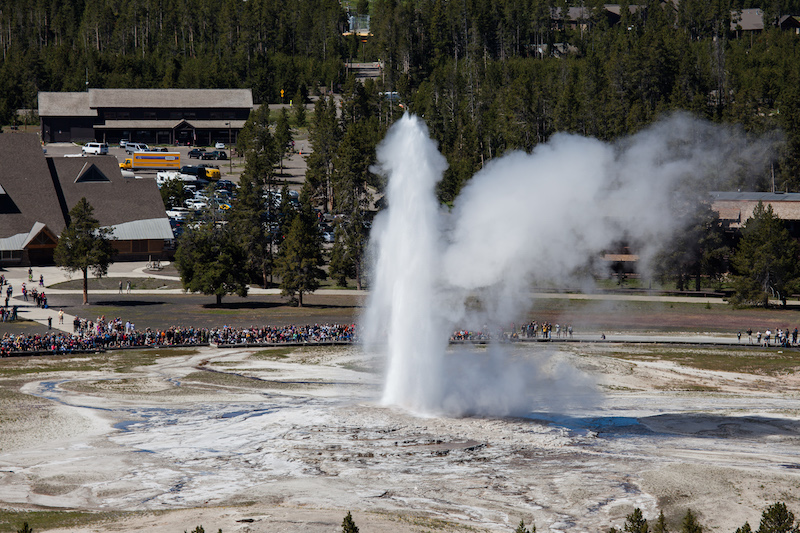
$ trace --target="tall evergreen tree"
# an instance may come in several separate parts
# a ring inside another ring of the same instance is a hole
[[[312,147],[312,152],[307,159],[307,181],[311,186],[315,197],[320,199],[325,211],[329,213],[333,208],[333,162],[341,134],[337,117],[335,100],[331,97],[327,98],[321,97],[317,101],[309,130],[309,140]]]
[[[185,290],[216,296],[216,305],[221,305],[223,295],[236,294],[243,297],[248,293],[248,278],[246,270],[241,267],[246,261],[245,253],[226,225],[211,224],[205,223],[189,229],[179,238],[175,258],[175,262]]]
[[[696,516],[692,513],[691,509],[687,509],[687,511],[683,519],[681,529],[681,533],[703,533],[703,528],[697,520]]]
[[[359,529],[356,525],[353,519],[350,510],[347,514],[343,520],[342,527],[342,533],[359,533]]]
[[[662,509],[654,525],[653,523],[652,532],[655,533],[668,533],[668,530],[665,517]]]
[[[798,533],[800,530],[800,524],[794,524],[794,514],[786,508],[785,502],[777,502],[763,511],[759,527],[756,533]]]
[[[293,140],[292,131],[289,122],[289,116],[286,108],[282,108],[279,114],[275,127],[275,132],[274,136],[276,149],[279,162],[280,174],[281,176],[283,173],[283,161],[288,151],[290,151]]]
[[[770,205],[765,206],[760,201],[754,210],[752,217],[747,220],[742,230],[742,238],[733,259],[733,263],[736,270],[734,303],[767,306],[770,298],[785,300],[789,288],[798,276],[797,262],[800,246],[791,237]]]
[[[640,508],[635,508],[631,514],[627,515],[623,530],[626,533],[649,533],[649,526],[647,520],[644,518]]]
[[[105,275],[112,260],[115,252],[111,243],[112,230],[108,228],[101,228],[99,222],[93,215],[94,209],[84,197],[70,210],[68,225],[59,237],[58,243],[54,252],[54,260],[57,265],[71,272],[81,270],[83,282],[83,305],[88,304],[88,272],[90,268],[97,277]]]
[[[299,213],[294,218],[288,234],[282,244],[276,264],[276,273],[281,279],[280,285],[283,295],[297,300],[298,305],[302,307],[304,294],[314,292],[319,286],[319,282],[326,277],[325,272],[320,268],[324,263],[321,237],[316,219],[310,203],[310,192],[308,187],[304,187],[300,200],[301,205]]]
[[[231,226],[231,234],[239,243],[247,259],[247,266],[250,271],[258,274],[263,288],[268,287],[268,278],[272,272],[273,264],[272,234],[269,230],[268,212],[263,195],[263,187],[260,182],[245,171],[240,180],[240,185],[235,199],[227,215],[228,222]],[[267,203],[273,200],[268,198]]]

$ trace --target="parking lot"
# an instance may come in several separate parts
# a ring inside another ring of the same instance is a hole
[[[218,165],[223,179],[228,179],[237,183],[243,167],[243,159],[234,155],[231,159],[231,151],[226,146],[225,151],[229,159],[221,160],[203,161],[208,164]],[[51,143],[46,145],[47,155],[54,157],[71,156],[81,156],[81,145],[72,143]],[[179,146],[166,146],[167,151],[181,153],[181,165],[197,165],[202,160],[189,157],[188,152],[195,147]],[[108,156],[116,157],[120,163],[129,156],[124,149],[117,144],[109,144]],[[155,178],[157,170],[134,170],[135,176]],[[209,151],[213,151],[215,147],[204,147]],[[156,148],[162,149],[162,145]]]

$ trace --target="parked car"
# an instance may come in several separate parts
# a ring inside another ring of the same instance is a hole
[[[119,147],[124,149],[129,141],[128,139],[121,139],[119,143]]]
[[[226,151],[216,150],[212,152],[210,152],[214,155],[214,159],[221,160],[227,160],[228,158]]]
[[[201,154],[200,159],[205,160],[212,160],[216,159],[215,154],[215,152],[214,152],[205,151]]]
[[[130,155],[136,152],[149,151],[149,146],[144,143],[132,143],[128,142],[125,147],[126,153]]]
[[[229,180],[221,180],[216,183],[216,189],[221,190],[225,190],[230,192],[234,192],[233,191],[236,186],[234,183]]]
[[[221,174],[219,167],[215,165],[205,164],[201,164],[197,166],[198,170],[198,177],[201,169],[205,174],[205,178],[213,181],[216,180],[220,180]]]
[[[108,146],[106,143],[90,142],[84,145],[81,150],[82,154],[89,155],[108,155]]]
[[[201,158],[206,151],[204,148],[192,148],[188,153],[189,158]]]
[[[215,149],[219,150],[224,149],[226,148],[225,144],[221,142],[217,142],[214,147]]]
[[[190,209],[195,210],[202,209],[208,207],[208,203],[202,200],[193,198],[185,201],[185,205]]]

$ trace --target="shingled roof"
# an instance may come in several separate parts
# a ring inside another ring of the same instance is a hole
[[[89,89],[89,108],[168,108],[253,108],[252,92],[248,89]]]
[[[113,226],[147,220],[162,219],[162,226],[169,228],[169,223],[157,185],[153,179],[123,178],[115,156],[90,156],[77,158],[54,158],[53,161],[66,204],[71,209],[84,196],[94,208],[94,215],[102,226]],[[138,238],[172,238],[171,231],[168,235],[144,237]]]
[[[112,227],[115,237],[122,240],[159,239],[173,239],[172,233],[155,180],[123,178],[115,157],[101,156],[69,158],[51,158],[44,156],[38,136],[22,133],[0,134],[0,250],[20,250],[29,241],[44,230],[57,238],[66,226],[68,212],[84,196],[93,207],[95,216],[103,227]]]
[[[759,202],[771,206],[775,215],[786,221],[795,221],[800,220],[800,193],[741,192],[722,192],[716,191],[710,193],[712,200],[712,208],[719,213],[720,219],[724,220],[732,227],[739,227],[752,217],[755,208]]]
[[[760,31],[764,30],[763,11],[757,8],[746,8],[748,9],[743,9],[739,12],[733,10],[731,19],[730,28],[733,31],[739,30],[746,31]]]
[[[89,104],[89,93],[85,92],[40,92],[38,95],[38,111],[40,116],[59,117],[57,116],[72,117],[96,117],[97,113],[96,109],[92,109]]]
[[[39,115],[44,117],[73,116],[93,117],[98,115],[97,108],[146,108],[150,109],[161,108],[208,108],[212,109],[253,108],[252,90],[248,89],[90,89],[86,92],[39,92]],[[146,124],[152,125],[152,121]]]
[[[0,133],[0,187],[3,191],[0,207],[0,238],[7,238],[21,234],[28,234],[36,222],[41,222],[56,234],[60,233],[66,225],[48,164],[37,136],[23,133]]]

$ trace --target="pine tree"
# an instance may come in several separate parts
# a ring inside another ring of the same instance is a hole
[[[347,243],[347,236],[345,232],[344,225],[340,223],[336,225],[334,232],[334,241],[329,260],[329,276],[334,279],[339,287],[348,287],[347,279],[355,276],[355,270],[353,267],[353,261],[350,255]]]
[[[279,175],[283,176],[283,160],[286,154],[291,148],[291,143],[293,142],[293,138],[291,128],[289,122],[288,112],[286,108],[282,108],[276,123],[274,136],[280,168]]]
[[[29,526],[28,522],[24,522],[22,528],[17,530],[17,533],[33,533],[33,529]]]
[[[81,270],[83,279],[83,305],[88,304],[88,270],[91,269],[96,276],[100,277],[106,274],[115,252],[111,243],[112,230],[108,228],[101,228],[99,222],[93,215],[94,210],[84,196],[69,212],[69,221],[67,227],[60,236],[54,252],[54,260],[57,265],[71,272]]]
[[[270,211],[265,208],[263,195],[263,186],[251,177],[249,173],[244,173],[241,178],[237,197],[228,213],[227,217],[232,230],[231,234],[238,240],[247,258],[247,265],[249,269],[258,275],[264,288],[268,287],[268,277],[271,273],[273,266],[272,236],[269,230],[268,217]]]
[[[514,533],[534,533],[536,532],[536,528],[534,524],[531,525],[531,529],[528,529],[525,527],[524,520],[521,520]]]
[[[760,524],[757,533],[798,533],[800,530],[800,525],[794,524],[794,514],[788,510],[785,504],[781,502],[777,502],[763,511]]]
[[[321,199],[324,210],[330,212],[333,208],[333,187],[332,183],[333,163],[341,133],[336,111],[336,105],[332,96],[328,99],[323,97],[317,100],[311,124],[309,128],[309,140],[313,150],[307,159],[308,170],[306,176],[307,181],[311,186],[315,197]]]
[[[342,525],[342,533],[358,533],[359,529],[354,522],[349,510],[347,514],[343,520]]]
[[[293,99],[294,116],[296,125],[298,128],[302,128],[306,126],[307,114],[306,112],[305,101],[302,91],[299,88],[296,94]]]
[[[696,518],[691,509],[687,509],[687,511],[684,517],[682,522],[681,533],[703,533],[703,527],[698,523]]]
[[[626,517],[626,521],[622,529],[627,533],[649,533],[649,528],[647,520],[644,518],[640,508],[635,508],[633,512]]]
[[[746,303],[767,306],[770,298],[779,298],[785,302],[788,288],[798,277],[797,260],[800,248],[785,228],[782,221],[774,213],[770,204],[765,207],[760,201],[754,210],[753,215],[745,224],[742,230],[743,235],[733,260],[738,275],[735,280],[736,293],[732,301],[736,303]]]
[[[219,225],[211,223],[188,229],[179,239],[175,257],[176,266],[180,274],[183,286],[186,290],[216,296],[216,304],[220,305],[225,294],[236,294],[243,297],[248,293],[248,278],[246,270],[240,267],[246,263],[246,257],[240,245],[232,235],[227,225]]]
[[[750,525],[749,522],[745,522],[745,524],[739,528],[738,527],[735,533],[752,533],[752,530]]]
[[[652,533],[668,533],[668,530],[664,514],[662,509],[659,514],[659,515],[655,523],[652,528]]]
[[[303,189],[300,200],[301,204],[300,212],[294,217],[288,234],[282,244],[276,264],[276,273],[281,279],[280,285],[283,295],[297,300],[298,306],[303,307],[303,294],[313,292],[319,287],[319,281],[326,278],[325,272],[320,268],[324,263],[322,249],[322,242],[316,218],[310,204],[310,192],[307,186]]]

